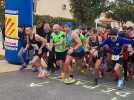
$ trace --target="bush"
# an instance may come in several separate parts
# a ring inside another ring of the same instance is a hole
[[[0,60],[4,60],[4,56],[2,55],[0,55]]]
[[[52,17],[48,15],[34,15],[33,18],[33,24],[35,25],[39,22],[47,22],[51,24],[51,25],[56,24],[60,24],[61,25],[65,23],[66,22],[72,22],[74,24],[74,28],[76,26],[77,22],[75,19],[72,19],[60,17]]]

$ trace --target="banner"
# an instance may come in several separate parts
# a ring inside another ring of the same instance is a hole
[[[18,47],[18,40],[13,39],[5,38],[5,42],[4,43],[6,51],[7,50],[17,51]]]
[[[16,39],[18,38],[18,15],[5,14],[5,36],[9,38]]]
[[[8,62],[14,64],[19,64],[21,63],[19,58],[18,57],[18,53],[21,48],[23,44],[23,40],[22,42],[21,39],[18,38],[18,27],[21,27],[32,26],[33,10],[32,12],[33,8],[33,0],[5,0],[5,37],[6,35],[5,44],[5,57]]]
[[[7,11],[8,10],[12,10],[11,14],[12,13],[15,13],[12,11],[17,11],[18,13],[18,18],[19,16],[18,21],[18,25],[21,26],[32,26],[33,18],[33,0],[5,0],[5,11],[6,9],[5,14]]]

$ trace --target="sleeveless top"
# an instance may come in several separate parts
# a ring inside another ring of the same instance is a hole
[[[32,38],[29,37],[30,49],[34,49],[33,48],[35,49],[39,49],[40,45],[41,47],[41,42],[40,44],[37,40],[36,42],[35,35],[34,33]]]
[[[72,36],[71,35],[72,31],[71,31],[67,33],[66,34],[64,39],[66,46],[70,47],[72,43]]]

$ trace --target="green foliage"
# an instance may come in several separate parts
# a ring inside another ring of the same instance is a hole
[[[81,24],[93,25],[96,18],[99,17],[100,13],[108,10],[109,8],[108,4],[107,6],[108,0],[69,0],[71,1],[70,6],[71,4],[71,11],[73,14],[74,18],[76,18],[78,22],[83,23]]]
[[[4,60],[4,56],[2,55],[0,55],[0,60]]]
[[[51,25],[56,24],[61,24],[61,25],[65,23],[66,22],[73,22],[75,25],[77,23],[75,19],[72,19],[60,17],[52,17],[48,15],[44,15],[40,16],[38,15],[34,15],[33,20],[34,25],[35,25],[39,22],[47,22],[51,24]]]
[[[3,27],[4,23],[4,4],[3,0],[0,0],[0,22],[2,25]]]
[[[124,22],[129,21],[127,20],[132,21],[134,22],[134,2],[132,2],[129,0],[116,0],[116,2],[112,4],[113,18],[119,21]]]

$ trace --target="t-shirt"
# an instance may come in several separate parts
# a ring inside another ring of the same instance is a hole
[[[64,40],[65,34],[65,33],[61,31],[62,32],[54,33],[54,31],[51,35],[51,41],[55,44],[57,44],[61,42],[61,40]],[[60,45],[55,46],[55,51],[58,52],[64,52],[65,51],[65,47],[64,44],[60,44]]]
[[[82,42],[88,39],[87,38],[85,35],[81,34],[80,35],[80,39]]]
[[[134,41],[130,39],[119,37],[118,38],[114,43],[111,38],[109,38],[103,42],[100,46],[101,47],[105,45],[107,45],[111,48],[113,56],[114,55],[119,55],[121,51],[123,45],[125,44],[129,44],[133,45],[134,43]]]
[[[85,46],[84,43],[87,39],[87,36],[86,36],[82,34],[79,35],[81,36],[79,36],[82,43],[83,48]]]

